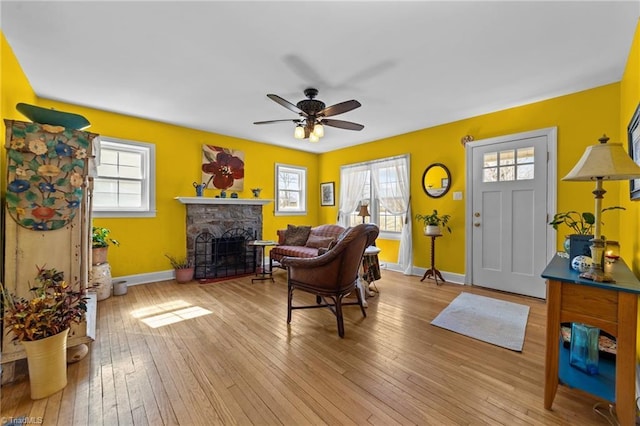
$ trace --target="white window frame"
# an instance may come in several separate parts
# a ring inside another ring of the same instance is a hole
[[[349,164],[341,167],[341,174],[348,171],[351,168],[364,168],[369,171],[368,176],[369,182],[368,209],[370,216],[367,222],[380,224],[380,202],[378,198],[373,184],[371,181],[371,168],[374,163],[382,163],[395,160],[399,158],[405,158],[407,163],[407,168],[409,165],[409,158],[405,155],[400,156],[395,156],[359,163]],[[378,238],[390,240],[400,240],[402,231],[402,225],[400,231],[391,231],[380,229],[380,234]],[[358,216],[358,211],[354,211],[349,216],[349,224],[356,225],[362,222],[362,217]],[[403,223],[405,219],[404,216],[399,216],[399,218]]]
[[[140,153],[143,158],[143,176],[141,180],[142,184],[142,208],[96,208],[94,202],[92,208],[92,213],[93,217],[156,217],[156,176],[155,145],[150,143],[140,142],[109,137],[101,136],[99,149],[106,148],[114,150]],[[99,165],[100,152],[96,154],[96,163]],[[100,172],[96,172],[98,179]],[[93,196],[95,200],[96,195],[94,192]]]
[[[275,204],[274,215],[279,216],[288,216],[307,215],[307,167],[297,166],[279,163],[275,163]],[[280,209],[280,182],[279,177],[281,172],[295,173],[299,175],[300,179],[300,207],[297,209]]]

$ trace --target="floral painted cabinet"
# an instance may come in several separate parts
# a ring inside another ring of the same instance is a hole
[[[5,231],[3,241],[5,256],[3,282],[7,289],[21,296],[28,297],[30,286],[37,272],[36,266],[54,268],[64,272],[65,279],[71,284],[87,288],[90,263],[90,191],[88,175],[89,160],[93,154],[93,146],[98,135],[92,133],[56,126],[11,120],[5,120],[6,132],[5,146],[6,152],[6,162],[3,168],[6,173],[6,189],[4,203]],[[25,357],[22,348],[3,333],[2,346],[2,364]],[[87,325],[83,324],[71,330],[68,346],[91,341],[92,336],[87,336]]]

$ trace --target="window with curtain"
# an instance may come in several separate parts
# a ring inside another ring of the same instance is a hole
[[[411,216],[410,203],[409,154],[400,156],[380,159],[373,161],[343,166],[341,169],[339,221],[342,226],[354,226],[364,221],[377,224],[380,229],[380,238],[400,240],[398,262],[405,274],[411,274],[412,251],[411,234],[411,220],[404,220]],[[370,217],[363,218],[359,214],[363,205],[367,206]]]
[[[353,226],[363,222],[363,217],[359,215],[361,206],[366,204],[370,215],[365,221],[377,224],[381,232],[386,233],[385,238],[399,238],[404,222],[406,206],[399,188],[401,184],[396,168],[399,162],[407,164],[407,159],[403,156],[345,166],[341,169],[341,182],[356,180],[362,182],[351,196],[358,201],[355,207],[347,216],[347,226]],[[377,188],[373,183],[372,178],[374,174],[379,184]]]

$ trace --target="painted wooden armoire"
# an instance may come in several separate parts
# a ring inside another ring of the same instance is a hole
[[[2,170],[7,176],[5,197],[3,201],[4,215],[3,245],[4,253],[3,284],[9,292],[27,298],[37,272],[37,267],[53,268],[64,273],[65,280],[72,285],[87,289],[89,281],[91,238],[90,189],[89,169],[95,146],[98,142],[97,134],[59,126],[11,120],[4,120],[6,128],[6,161]],[[85,323],[72,327],[69,336],[68,347],[91,342],[95,333],[96,298],[94,293],[89,292],[87,319]],[[2,332],[2,347],[3,381],[13,374],[13,362],[26,357],[20,343],[12,341],[13,335]]]

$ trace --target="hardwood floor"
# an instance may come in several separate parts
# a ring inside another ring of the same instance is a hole
[[[1,416],[4,420],[24,416],[47,425],[155,425],[276,424],[292,425],[323,424],[403,424],[442,425],[487,424],[584,425],[609,424],[591,409],[597,401],[585,394],[560,386],[552,411],[543,409],[544,341],[546,306],[543,301],[448,283],[441,286],[386,270],[377,285],[381,293],[370,299],[365,319],[357,306],[345,307],[345,339],[338,338],[335,317],[326,309],[294,311],[290,329],[286,323],[286,274],[278,270],[275,284],[268,281],[252,284],[249,277],[204,285],[166,282],[130,287],[126,296],[114,296],[99,303],[97,336],[88,356],[68,368],[69,384],[64,390],[44,400],[32,401],[29,397],[28,378],[2,387]],[[463,290],[531,306],[523,352],[517,353],[432,326],[429,322]],[[296,292],[294,300],[314,301],[313,297]]]

